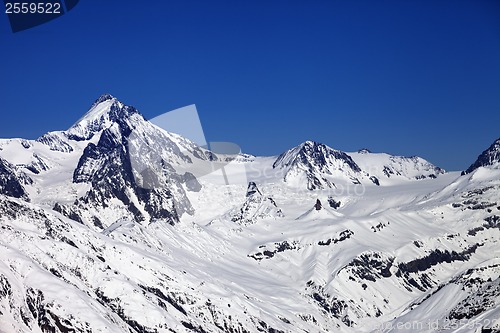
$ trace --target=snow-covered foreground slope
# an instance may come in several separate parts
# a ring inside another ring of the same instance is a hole
[[[224,169],[230,184],[220,183],[221,169],[207,174],[205,163],[224,160],[180,137],[157,129],[137,116],[135,111],[105,96],[69,131],[51,133],[36,141],[17,139],[0,141],[0,332],[435,332],[498,332],[500,312],[500,171],[494,164],[476,169],[462,176],[457,172],[445,173],[420,158],[405,159],[383,154],[358,153],[346,154],[310,141],[277,157],[241,156]],[[163,140],[157,151],[144,150],[145,140]],[[322,185],[313,190],[297,180],[302,177]],[[139,150],[145,159],[127,164]],[[138,168],[149,170],[140,177],[133,174]],[[183,178],[188,169],[198,180]],[[131,111],[121,124],[122,111]],[[144,186],[143,180],[151,180],[154,186]],[[126,131],[131,127],[140,129],[133,134]],[[158,168],[166,162],[172,167]],[[370,176],[380,180],[377,186]]]

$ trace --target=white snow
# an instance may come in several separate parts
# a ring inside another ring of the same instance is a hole
[[[88,141],[66,140],[73,152],[58,152],[39,142],[33,141],[23,145],[21,139],[0,140],[0,156],[11,162],[33,179],[33,185],[26,185],[31,203],[0,194],[0,332],[42,332],[29,306],[35,301],[27,296],[42,293],[38,307],[66,320],[78,332],[91,328],[93,332],[124,332],[130,330],[130,321],[156,332],[188,332],[187,323],[210,332],[224,332],[224,324],[252,332],[264,330],[259,322],[282,332],[433,332],[437,322],[443,332],[473,332],[500,317],[500,294],[492,292],[500,279],[500,228],[484,227],[485,219],[500,215],[500,169],[480,168],[464,177],[457,172],[441,173],[424,159],[396,157],[385,154],[348,153],[362,170],[362,183],[354,184],[337,169],[328,176],[337,187],[312,191],[283,180],[289,169],[272,167],[277,157],[257,157],[242,155],[227,164],[221,155],[218,164],[196,156],[199,152],[193,143],[175,134],[159,131],[156,126],[144,123],[130,142],[131,149],[141,149],[140,137],[154,137],[160,144],[155,155],[138,162],[153,166],[158,156],[169,161],[178,172],[193,171],[202,185],[200,192],[186,191],[195,213],[182,215],[180,222],[173,226],[160,220],[149,224],[136,223],[124,217],[124,205],[117,200],[97,213],[106,218],[104,231],[73,221],[52,210],[56,202],[69,204],[86,193],[90,185],[72,183],[73,172],[86,145],[99,139],[98,132]],[[402,268],[437,251],[458,254],[453,260],[442,260],[406,274]],[[108,100],[95,106],[71,131],[79,131],[97,118],[106,119],[106,111],[115,100]],[[471,329],[448,318],[451,312],[464,310],[477,325]],[[33,161],[33,153],[48,163],[49,169],[36,174],[24,168]],[[250,202],[245,195],[249,181],[255,181],[263,197]],[[248,205],[252,223],[235,223],[230,219]],[[484,305],[483,311],[477,315],[470,313],[467,303]],[[284,215],[278,218],[267,200],[270,196]],[[341,203],[337,209],[328,206],[329,197]],[[369,175],[379,178],[381,187],[367,180]],[[437,178],[414,179],[437,171]],[[494,204],[484,208],[471,208],[479,203]],[[313,208],[318,198],[322,204],[321,211]],[[474,245],[475,251],[456,259]],[[10,292],[3,292],[7,287],[2,281],[9,281]],[[389,177],[383,172],[386,166],[392,171]],[[410,283],[410,278],[419,284],[421,289]],[[89,206],[89,214],[99,209]]]

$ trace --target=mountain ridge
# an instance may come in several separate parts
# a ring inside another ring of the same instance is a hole
[[[443,332],[495,331],[495,319],[500,318],[500,170],[494,167],[479,167],[466,174],[447,172],[418,157],[403,157],[366,151],[346,153],[309,140],[277,157],[252,157],[245,155],[230,159],[196,146],[186,139],[150,124],[138,113],[110,95],[102,95],[69,131],[50,132],[36,140],[0,139],[0,332],[150,333],[183,332],[293,333],[299,332],[434,332],[436,327]],[[469,330],[465,318],[475,326]]]
[[[490,147],[482,152],[478,157],[475,162],[470,165],[466,170],[461,173],[464,175],[470,173],[480,167],[489,166],[496,166],[500,165],[500,137],[492,143]]]

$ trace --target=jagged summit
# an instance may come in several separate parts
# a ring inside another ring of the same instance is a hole
[[[133,117],[137,117],[140,119],[145,120],[136,108],[124,104],[110,94],[103,94],[94,102],[88,112],[66,131],[66,133],[71,139],[78,140],[88,140],[95,134],[106,128],[110,127],[114,123],[123,124]]]
[[[322,205],[320,200],[318,198],[314,206],[314,208],[318,211],[322,209]]]
[[[363,149],[358,150],[358,153],[363,154],[373,153],[368,149],[366,148],[361,148]]]
[[[50,132],[35,140],[55,152],[63,153],[68,161],[61,165],[54,163],[55,168],[52,172],[67,175],[52,183],[52,191],[71,192],[72,200],[62,200],[58,197],[48,201],[50,205],[61,214],[100,230],[109,226],[118,215],[139,223],[150,223],[161,220],[174,225],[184,213],[192,213],[191,204],[184,191],[195,191],[201,188],[194,175],[184,171],[196,160],[209,160],[206,152],[188,140],[169,133],[147,121],[134,107],[126,105],[110,94],[102,94],[92,105],[89,111],[67,131]],[[51,161],[53,155],[51,153],[46,156],[42,155],[42,161]],[[34,160],[31,164],[38,163],[34,155],[24,160]],[[217,158],[215,154],[210,154],[211,158]],[[68,190],[72,187],[82,190]]]
[[[255,182],[249,182],[247,190],[246,197],[252,196],[256,194],[262,196],[262,194],[258,188]]]
[[[335,184],[330,180],[330,176],[337,175],[357,183],[357,178],[361,171],[360,167],[354,162],[350,156],[341,151],[330,148],[324,144],[311,141],[307,141],[281,154],[273,164],[274,169],[280,168],[286,170],[284,181],[292,185],[297,184],[306,184],[309,190],[329,188],[334,188]]]
[[[270,196],[264,196],[254,181],[249,182],[246,194],[246,199],[242,206],[235,212],[229,213],[232,215],[231,220],[240,224],[252,224],[264,219],[275,219],[285,217],[282,211],[277,205],[275,200]]]
[[[108,93],[104,93],[97,99],[96,99],[94,103],[93,103],[91,108],[92,108],[97,105],[108,100],[117,99],[114,96]]]
[[[491,146],[480,154],[477,159],[474,163],[470,165],[468,169],[462,172],[462,176],[463,175],[470,173],[476,169],[480,167],[489,166],[500,165],[500,138],[498,138]]]
[[[335,160],[343,161],[341,162],[354,171],[358,172],[361,170],[348,155],[341,151],[330,148],[324,144],[313,141],[305,141],[305,142],[291,149],[280,155],[273,165],[273,168],[293,166],[301,163],[305,164],[313,162],[319,166],[326,166],[330,160]]]

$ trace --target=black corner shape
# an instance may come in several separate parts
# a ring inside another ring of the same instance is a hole
[[[79,0],[4,0],[4,10],[9,19],[11,28],[13,33],[29,29],[48,22],[63,15],[72,9],[78,4]]]

